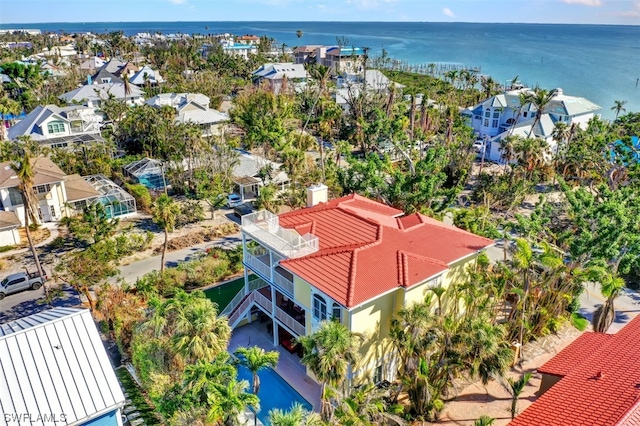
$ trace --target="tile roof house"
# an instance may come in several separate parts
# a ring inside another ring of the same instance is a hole
[[[352,331],[377,336],[361,348],[361,363],[352,369],[350,381],[360,382],[374,375],[375,381],[394,380],[398,367],[395,352],[389,336],[389,321],[398,310],[423,300],[429,288],[445,286],[464,275],[468,265],[475,260],[479,252],[492,245],[493,241],[470,233],[420,214],[405,215],[402,211],[354,194],[327,202],[327,186],[319,185],[307,189],[307,208],[275,216],[265,210],[242,216],[242,229],[246,286],[222,313],[229,316],[230,325],[234,328],[251,320],[251,308],[257,308],[272,320],[274,345],[279,344],[277,337],[285,333],[294,337],[313,333],[323,321],[334,319],[341,322]]]
[[[59,107],[55,105],[38,106],[22,119],[8,129],[8,140],[14,140],[22,136],[27,136],[43,145],[53,148],[64,148],[80,144],[95,142],[104,142],[100,130],[103,119],[102,115],[98,114],[91,108],[79,105],[74,105],[66,107]]]
[[[627,426],[640,424],[640,334],[640,317],[636,317],[614,335],[586,332],[548,362],[537,370],[543,377],[540,391],[542,395],[509,424],[513,426],[552,425],[556,426],[583,425],[603,426],[608,425]]]
[[[34,173],[34,190],[38,203],[38,214],[40,222],[53,222],[82,210],[87,204],[100,196],[99,192],[77,175],[68,176],[48,158],[44,157],[32,158],[32,166]],[[20,226],[24,226],[25,220],[25,210],[21,193],[18,188],[20,182],[11,166],[11,162],[2,162],[0,166],[0,209],[6,211],[15,213],[20,222]]]
[[[55,308],[0,325],[0,411],[4,414],[0,419],[0,424],[61,425],[122,425],[122,408],[125,402],[124,395],[89,310],[62,308]]]
[[[528,138],[531,133],[536,137],[547,140],[551,152],[555,152],[556,147],[551,134],[556,123],[561,122],[570,125],[574,124],[584,129],[589,121],[602,108],[585,98],[565,95],[562,89],[558,88],[553,91],[553,98],[544,109],[542,117],[543,123],[537,125],[532,129],[537,111],[534,105],[530,103],[521,104],[521,96],[526,95],[532,92],[529,88],[512,89],[491,97],[470,108],[463,111],[463,115],[467,116],[471,126],[478,137],[486,138],[490,144],[487,156],[490,160],[498,162],[502,161],[502,153],[500,149],[500,140],[512,133]]]

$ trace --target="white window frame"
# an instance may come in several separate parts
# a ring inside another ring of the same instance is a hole
[[[46,184],[42,185],[37,185],[36,188],[36,192],[39,194],[45,194],[49,192],[50,192],[51,188],[50,184]]]
[[[325,297],[315,292],[312,297],[312,316],[314,321],[319,322],[326,320],[328,315],[327,308],[327,302]],[[322,312],[322,306],[324,306],[324,312]],[[321,314],[324,314],[324,317],[320,317]]]

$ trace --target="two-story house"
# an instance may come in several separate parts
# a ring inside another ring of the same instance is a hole
[[[175,122],[180,123],[191,123],[197,125],[201,128],[203,136],[210,136],[222,134],[224,126],[229,120],[229,115],[209,107],[210,99],[206,96],[200,93],[162,93],[147,100],[145,103],[154,107],[171,106],[176,110],[176,115]]]
[[[46,105],[37,107],[14,125],[8,129],[8,138],[15,141],[20,137],[28,137],[50,148],[60,148],[73,147],[74,145],[95,142],[105,142],[100,133],[103,116],[96,113],[94,109],[79,105],[64,107],[59,107],[55,105]]]
[[[143,104],[145,94],[143,90],[134,84],[129,84],[129,93],[126,92],[124,83],[101,83],[97,84],[88,84],[63,94],[57,98],[70,104],[80,104],[92,108],[99,109],[103,101],[112,97],[117,100],[125,102],[130,106]]]
[[[0,425],[59,425],[122,426],[122,409],[125,404],[125,398],[94,321],[89,310],[64,308],[53,308],[0,325],[0,362],[2,374],[0,374],[0,405],[2,413]]]
[[[524,137],[535,137],[543,139],[548,143],[551,152],[555,152],[555,142],[551,136],[556,123],[561,122],[570,125],[574,124],[584,129],[589,121],[601,107],[584,98],[565,95],[560,88],[554,90],[552,99],[545,107],[539,122],[535,123],[535,119],[537,112],[535,105],[525,101],[524,97],[533,92],[528,88],[517,88],[491,97],[468,109],[462,113],[469,118],[469,123],[478,137],[488,141],[486,156],[490,161],[502,161],[502,153],[500,149],[500,141],[509,135],[518,135]]]
[[[82,210],[86,203],[100,197],[101,193],[78,175],[67,175],[48,158],[42,157],[32,159],[32,167],[34,174],[34,192],[38,202],[38,222],[53,222]],[[0,166],[0,210],[14,212],[20,221],[22,227],[25,223],[25,209],[21,192],[19,188],[20,181],[12,167],[10,162],[2,162]]]
[[[277,215],[262,210],[242,217],[242,235],[245,271],[245,286],[221,313],[228,316],[231,327],[235,328],[253,320],[256,309],[271,321],[270,330],[274,345],[280,344],[289,350],[294,337],[310,334],[317,330],[322,321],[333,320],[340,322],[353,332],[363,333],[368,339],[361,347],[361,361],[349,371],[351,384],[371,379],[375,382],[394,379],[398,368],[394,347],[389,336],[390,321],[397,311],[414,303],[424,300],[427,290],[434,287],[445,287],[464,276],[466,266],[473,262],[481,251],[492,245],[493,241],[467,232],[420,214],[406,215],[401,211],[355,194],[327,201],[327,186],[318,185],[308,189],[307,208]]]
[[[285,79],[290,85],[305,83],[308,77],[308,73],[302,64],[286,63],[266,63],[252,73],[252,77],[254,84],[259,85],[265,84],[268,87],[275,93],[279,93],[285,83]]]

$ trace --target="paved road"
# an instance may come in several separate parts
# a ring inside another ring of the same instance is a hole
[[[233,248],[241,243],[241,234],[239,233],[229,235],[218,240],[195,245],[191,247],[167,253],[165,261],[167,267],[174,267],[181,263],[192,259],[205,252],[206,248],[219,247]],[[136,280],[149,272],[160,269],[161,255],[157,255],[134,262],[128,265],[120,267],[120,276],[116,279],[124,279],[124,281],[131,284],[135,284]]]

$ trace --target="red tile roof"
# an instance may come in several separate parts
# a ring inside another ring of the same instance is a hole
[[[612,335],[592,332],[585,332],[554,357],[536,370],[540,373],[564,377],[584,360],[585,354],[589,354],[594,352],[607,342]]]
[[[310,255],[282,261],[281,265],[304,279],[339,303],[347,307],[353,307],[398,287],[410,287],[447,270],[452,263],[491,245],[493,241],[467,232],[419,214],[401,217],[401,211],[354,194],[312,207],[283,214],[279,218],[280,226],[297,230],[301,234],[310,232],[319,238],[320,251]]]
[[[564,370],[569,372],[514,420],[509,425],[516,426],[551,425],[559,426],[580,425],[640,425],[640,316],[635,318],[616,334],[609,337],[596,338],[592,336],[577,340],[578,344],[570,346],[556,356],[563,359],[554,367],[545,366],[550,370],[556,367],[558,371]],[[575,360],[576,364],[572,369],[566,364],[571,359]],[[582,350],[582,359],[576,358]],[[567,349],[571,356],[563,354]]]

